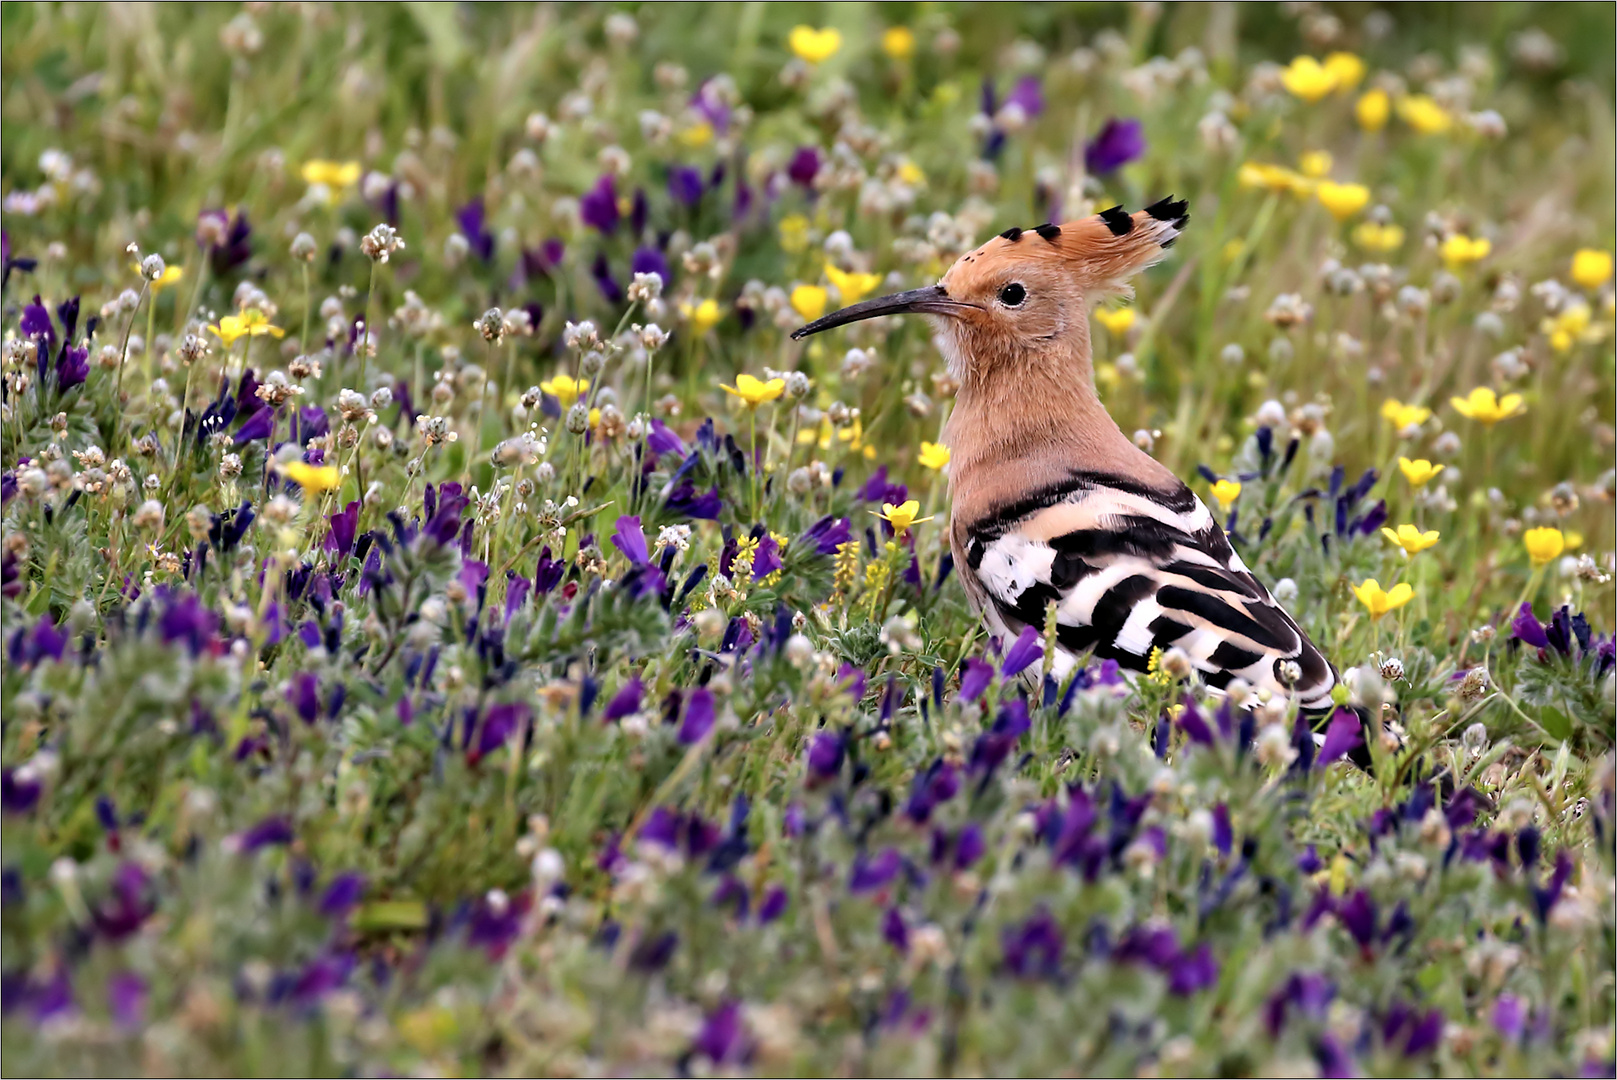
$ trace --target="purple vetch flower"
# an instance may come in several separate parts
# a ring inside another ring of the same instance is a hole
[[[1314,1046],[1315,1057],[1322,1077],[1341,1078],[1351,1078],[1360,1076],[1351,1054],[1332,1033],[1326,1032],[1317,1039]]]
[[[1533,648],[1547,649],[1550,644],[1545,628],[1534,616],[1531,603],[1524,601],[1511,624],[1512,635]]]
[[[237,431],[233,439],[233,444],[238,447],[253,441],[269,438],[275,425],[275,410],[266,407],[257,410],[251,414],[247,420]]]
[[[683,457],[686,452],[686,447],[682,440],[661,419],[652,418],[646,438],[647,448],[653,455],[659,457],[666,454],[676,454]]]
[[[704,179],[700,170],[689,166],[675,165],[670,169],[667,182],[668,193],[673,200],[687,207],[696,205],[700,201],[704,191]]]
[[[603,711],[603,721],[608,723],[617,722],[639,710],[644,690],[643,684],[636,674],[612,697]]]
[[[7,768],[0,772],[0,807],[5,813],[20,814],[29,813],[38,802],[43,790],[43,782],[38,768],[31,764],[26,764],[13,768]]]
[[[1017,699],[1003,705],[989,732],[979,736],[973,747],[970,760],[970,771],[977,775],[993,772],[1007,757],[1019,738],[1031,727],[1027,704],[1024,700]]]
[[[840,773],[845,755],[845,740],[840,732],[822,731],[815,735],[811,741],[807,757],[807,766],[809,777],[809,786],[813,787],[836,779]]]
[[[613,175],[608,173],[600,176],[593,188],[580,198],[580,214],[584,223],[602,233],[609,235],[615,232],[621,219]]]
[[[1203,941],[1193,952],[1181,952],[1170,964],[1168,968],[1169,991],[1176,996],[1188,996],[1216,985],[1219,977],[1220,967],[1213,955],[1209,945]]]
[[[1212,840],[1214,846],[1220,854],[1227,857],[1231,852],[1233,845],[1233,831],[1229,812],[1227,804],[1221,802],[1215,806],[1212,812],[1213,827]]]
[[[238,208],[233,217],[222,209],[203,210],[199,215],[197,235],[198,245],[209,253],[213,272],[216,278],[225,276],[251,258],[252,252],[250,240],[251,228],[245,209]]]
[[[766,533],[760,541],[754,556],[753,569],[753,581],[761,581],[783,567],[779,545],[772,535]]]
[[[859,492],[860,499],[867,502],[901,504],[908,499],[908,490],[905,485],[889,481],[887,467],[883,464],[867,480]]]
[[[1086,144],[1084,154],[1086,170],[1093,175],[1106,175],[1141,157],[1147,149],[1141,122],[1133,118],[1110,118],[1095,138]]]
[[[910,942],[908,926],[898,908],[894,906],[889,908],[884,912],[881,922],[881,931],[884,940],[900,954],[908,954]]]
[[[631,274],[656,274],[662,281],[666,288],[672,281],[672,272],[666,257],[656,246],[642,246],[635,251],[631,260]]]
[[[1022,110],[1026,118],[1031,120],[1041,115],[1045,108],[1045,103],[1040,80],[1036,75],[1027,75],[1019,79],[1004,101],[1003,106],[1016,105]]]
[[[843,689],[851,700],[855,702],[861,701],[865,694],[867,686],[867,676],[863,669],[845,662],[836,675],[836,685]]]
[[[714,698],[706,687],[699,687],[691,692],[685,708],[685,714],[678,731],[678,741],[683,745],[691,745],[702,741],[712,730],[715,720]]]
[[[1012,974],[1022,979],[1054,978],[1059,975],[1065,948],[1064,934],[1047,909],[1040,905],[1021,926],[1006,927],[1001,933],[1005,967]]]
[[[456,219],[461,233],[467,241],[470,249],[481,262],[488,263],[494,256],[496,237],[486,226],[486,212],[483,198],[480,194],[456,211]]]
[[[327,549],[336,552],[340,559],[346,559],[352,551],[357,535],[357,528],[360,504],[356,499],[347,504],[344,509],[328,516],[329,530],[325,545]]]
[[[1572,873],[1573,865],[1572,859],[1567,849],[1560,849],[1556,854],[1552,871],[1544,886],[1529,886],[1536,916],[1542,925],[1550,912],[1561,897]]]
[[[1038,629],[1027,625],[1007,651],[1001,669],[1002,675],[1007,678],[1018,675],[1043,656],[1043,641]]]
[[[727,132],[731,117],[732,110],[717,87],[713,84],[712,78],[702,80],[690,101],[691,108],[708,122],[717,134],[723,135]]]
[[[358,905],[363,898],[367,887],[366,879],[362,875],[352,872],[340,874],[331,881],[321,898],[318,908],[321,914],[330,918],[341,918]]]
[[[717,520],[724,505],[717,484],[706,494],[698,493],[692,483],[686,481],[669,495],[665,502],[665,509],[674,514],[698,520]]]
[[[474,762],[502,747],[512,738],[525,730],[531,718],[531,707],[525,702],[508,702],[492,705],[483,718],[478,734],[477,744],[468,755],[468,759]]]
[[[156,910],[156,902],[148,876],[138,863],[125,862],[114,872],[110,892],[96,907],[92,914],[97,930],[112,941],[121,940],[136,932]]]
[[[1289,1010],[1294,1008],[1307,1018],[1318,1021],[1324,1019],[1328,1007],[1335,995],[1335,985],[1321,973],[1301,972],[1292,974],[1267,1000],[1264,1006],[1264,1020],[1271,1038],[1278,1038],[1283,1030]]]
[[[477,902],[467,926],[466,939],[468,945],[482,948],[492,960],[500,960],[520,935],[524,921],[532,906],[533,898],[531,892],[525,890],[513,898],[501,892],[493,891]]]
[[[290,820],[281,816],[272,816],[261,821],[234,838],[236,849],[243,854],[248,854],[269,846],[283,846],[291,843],[295,836]]]
[[[107,982],[108,1005],[109,1013],[116,1025],[126,1030],[137,1030],[144,1022],[149,991],[146,980],[136,972],[124,971],[112,975]]]
[[[743,1062],[750,1056],[751,1050],[739,1003],[728,1000],[708,1015],[692,1043],[691,1055],[704,1057],[715,1066]]]
[[[1442,1011],[1435,1008],[1424,1012],[1395,1000],[1382,1021],[1382,1038],[1387,1046],[1399,1049],[1404,1056],[1416,1057],[1429,1052],[1440,1044],[1445,1021]]]
[[[874,857],[869,858],[861,854],[856,856],[851,869],[848,887],[850,892],[856,895],[884,888],[896,878],[903,865],[902,855],[894,848],[887,847]]]
[[[848,518],[837,518],[828,516],[819,520],[804,533],[801,539],[808,545],[813,547],[819,555],[833,555],[844,544],[852,540],[851,524]]]
[[[821,162],[819,150],[812,146],[803,146],[796,151],[790,161],[786,171],[791,181],[801,187],[812,190],[814,180],[819,171]]]
[[[1316,762],[1321,766],[1327,765],[1347,755],[1362,743],[1362,724],[1357,714],[1345,708],[1338,708],[1333,714]]]
[[[640,516],[623,515],[616,520],[616,530],[610,540],[635,566],[642,567],[649,565],[649,556],[646,540]]]
[[[967,869],[986,853],[986,842],[981,829],[975,822],[964,825],[956,839],[954,861],[956,869],[962,870]]]
[[[1493,1025],[1506,1043],[1513,1044],[1519,1041],[1525,1027],[1526,1013],[1521,999],[1514,994],[1504,993],[1499,996],[1494,1005],[1491,1015]]]
[[[1182,708],[1176,720],[1181,729],[1185,731],[1191,742],[1206,746],[1213,746],[1216,741],[1214,730],[1203,715],[1194,699],[1187,696],[1182,701]]]
[[[547,594],[554,590],[564,577],[568,564],[563,560],[552,559],[549,545],[542,547],[536,567],[534,582],[534,589],[541,594]]]
[[[980,658],[973,657],[966,660],[960,681],[959,696],[963,701],[973,702],[987,690],[995,675],[993,666]]]
[[[318,688],[318,678],[311,672],[306,671],[295,674],[290,681],[286,693],[286,698],[303,721],[307,724],[313,724],[317,717],[319,709]]]
[[[1364,951],[1368,951],[1375,939],[1378,916],[1375,902],[1366,891],[1361,889],[1336,906],[1336,913],[1338,920]]]
[[[785,887],[777,884],[770,887],[765,891],[757,912],[757,919],[760,924],[767,924],[781,917],[785,912],[789,904],[789,895]]]

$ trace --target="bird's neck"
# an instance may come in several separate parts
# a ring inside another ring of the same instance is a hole
[[[1170,491],[1178,482],[1171,472],[1131,442],[1108,413],[1094,389],[1087,332],[1047,352],[1026,356],[962,381],[945,435],[951,454],[952,516],[957,525],[967,525],[1038,490],[1066,481],[1076,470],[1126,475]],[[969,371],[983,371],[979,365],[966,365]]]

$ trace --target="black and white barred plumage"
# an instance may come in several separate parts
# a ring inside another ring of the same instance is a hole
[[[1027,626],[1043,627],[1049,603],[1057,603],[1058,643],[1056,675],[1063,677],[1087,654],[1115,660],[1124,668],[1143,672],[1154,648],[1185,650],[1204,682],[1221,690],[1235,677],[1294,699],[1306,712],[1328,710],[1338,675],[1321,653],[1244,564],[1202,501],[1182,483],[1168,493],[1118,475],[1075,471],[1065,480],[966,525],[962,535],[965,585],[991,631],[1009,640]]]

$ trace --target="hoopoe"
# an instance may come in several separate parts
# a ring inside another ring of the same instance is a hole
[[[1007,642],[1028,626],[1044,627],[1049,604],[1056,604],[1056,675],[1063,678],[1087,655],[1115,660],[1125,669],[1145,671],[1155,650],[1183,649],[1204,682],[1220,691],[1236,678],[1294,700],[1308,715],[1329,712],[1338,673],[1239,557],[1207,507],[1178,477],[1124,435],[1096,394],[1092,364],[1089,310],[1096,301],[1129,293],[1128,278],[1160,259],[1188,223],[1187,202],[1169,197],[1131,216],[1119,206],[1070,223],[1008,230],[957,260],[937,285],[868,300],[827,315],[793,332],[797,339],[863,319],[901,313],[933,315],[939,344],[960,387],[944,438],[950,449],[950,545],[969,599],[990,633]]]

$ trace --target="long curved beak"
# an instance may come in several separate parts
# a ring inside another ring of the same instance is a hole
[[[870,299],[838,310],[793,331],[791,337],[796,340],[857,321],[888,315],[912,313],[955,315],[973,305],[951,299],[941,285],[927,287]]]

